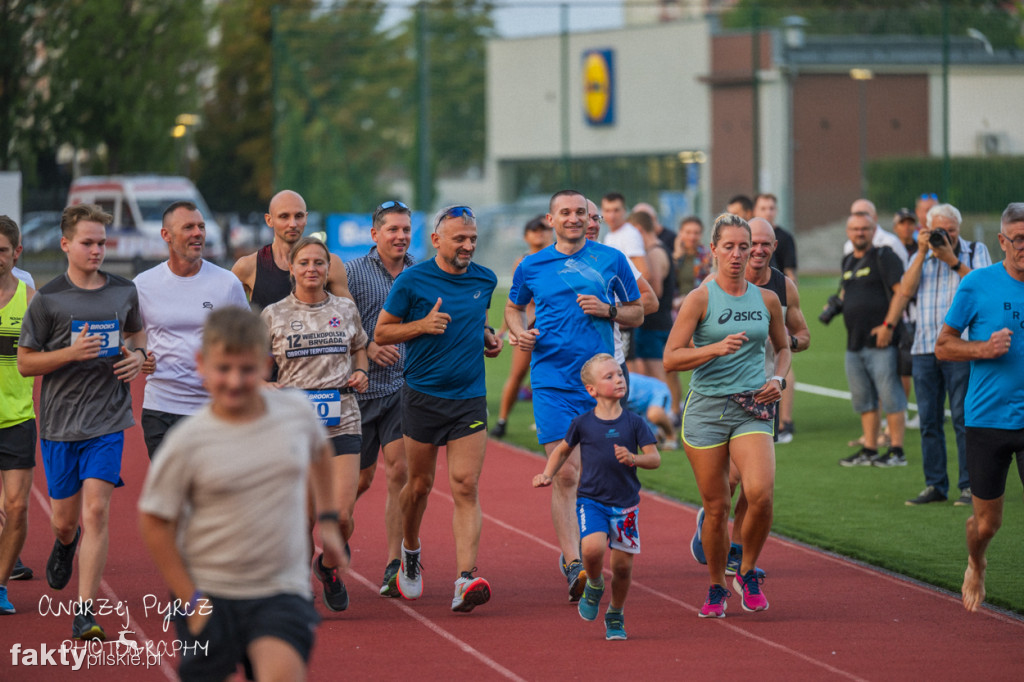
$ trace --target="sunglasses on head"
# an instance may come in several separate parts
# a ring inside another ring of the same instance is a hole
[[[379,205],[375,210],[373,214],[375,217],[387,210],[397,208],[409,211],[409,207],[405,204],[399,201],[386,201]]]
[[[922,194],[918,197],[922,200],[933,200],[938,201],[937,193],[926,193]]]
[[[462,217],[466,219],[476,219],[470,207],[466,206],[455,206],[448,209],[438,216],[434,226],[435,230],[440,225],[443,220],[450,218],[457,218]]]

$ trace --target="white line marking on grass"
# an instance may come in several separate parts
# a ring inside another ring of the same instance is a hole
[[[806,383],[795,382],[795,390],[822,396],[841,399],[848,401],[853,400],[850,391],[838,390]],[[908,402],[908,410],[919,411],[917,404]],[[945,412],[945,417],[952,417],[951,411],[947,409]]]
[[[145,633],[137,620],[133,625],[137,641],[149,652],[151,643],[153,650],[158,650],[156,643],[152,642]],[[42,508],[48,519],[52,516],[52,510],[48,499],[34,484],[31,489],[36,500]],[[160,670],[168,680],[175,682],[179,679],[175,670],[166,660],[166,656],[160,656]],[[100,588],[112,603],[120,603],[123,602],[110,586],[105,579],[101,579]]]

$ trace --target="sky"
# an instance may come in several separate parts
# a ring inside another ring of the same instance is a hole
[[[568,7],[568,28],[572,32],[617,28],[624,24],[622,0],[496,0],[495,20],[499,35],[509,38],[556,33],[561,30],[561,4]],[[397,21],[409,6],[416,4],[416,0],[390,0],[391,12],[397,14],[393,20]],[[386,25],[390,18],[385,18]]]

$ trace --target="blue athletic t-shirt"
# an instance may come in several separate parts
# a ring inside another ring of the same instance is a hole
[[[998,359],[971,360],[971,371],[965,403],[965,426],[1011,430],[1024,429],[1024,382],[1021,378],[1024,354],[1024,284],[1010,276],[1001,262],[971,272],[961,281],[945,319],[945,324],[959,331],[968,330],[968,339],[972,341],[986,341],[996,331],[1008,327],[1012,332],[1010,351]]]
[[[515,271],[509,298],[514,304],[524,306],[532,299],[536,306],[536,327],[541,333],[536,340],[531,361],[531,383],[534,388],[565,388],[580,386],[580,369],[589,358],[598,353],[614,354],[613,325],[611,319],[586,315],[577,304],[577,294],[594,295],[606,303],[638,301],[640,294],[626,257],[618,250],[588,240],[581,250],[571,255],[562,254],[552,245],[523,259]]]
[[[615,457],[614,445],[619,444],[634,453],[644,446],[655,443],[654,436],[643,420],[637,415],[625,409],[616,420],[602,420],[591,410],[574,418],[565,439],[569,447],[581,446],[581,475],[577,495],[609,506],[627,508],[639,504],[641,485],[634,467],[620,463]]]
[[[484,326],[487,322],[487,311],[497,280],[492,270],[471,262],[465,273],[455,275],[442,271],[433,258],[407,268],[397,277],[382,308],[406,323],[425,318],[440,297],[442,301],[440,311],[452,317],[445,332],[437,335],[424,334],[406,342],[405,383],[414,390],[441,398],[458,400],[486,396],[484,357]]]

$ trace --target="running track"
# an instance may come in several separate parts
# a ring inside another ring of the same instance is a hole
[[[426,514],[423,539],[424,597],[414,603],[377,596],[385,555],[381,526],[383,472],[358,506],[352,570],[346,578],[352,598],[349,611],[336,615],[317,605],[324,618],[310,668],[310,679],[525,680],[688,678],[817,680],[1020,680],[1024,674],[1024,622],[990,610],[968,615],[952,595],[773,537],[759,562],[770,573],[764,587],[772,607],[764,613],[747,614],[734,595],[725,620],[702,620],[695,615],[706,593],[707,572],[691,559],[687,546],[695,518],[694,508],[648,494],[643,498],[640,527],[643,549],[634,566],[634,580],[626,611],[627,642],[605,642],[602,622],[584,623],[567,600],[549,515],[549,491],[531,489],[530,480],[544,465],[538,456],[491,441],[480,491],[485,516],[478,567],[493,587],[493,600],[471,614],[450,613],[454,564],[450,500],[442,458],[437,485]],[[147,600],[165,603],[168,595],[138,536],[135,505],[147,465],[140,428],[129,430],[123,476],[127,485],[114,493],[111,549],[101,596],[128,606],[130,636],[139,642],[171,640],[156,612],[143,613]],[[71,600],[78,574],[61,594],[48,590],[43,573],[52,540],[47,521],[45,479],[38,466],[30,511],[30,536],[22,557],[37,572],[34,581],[9,583],[18,615],[0,617],[0,680],[53,680],[64,671],[58,667],[13,667],[10,647],[17,642],[24,648],[57,647],[70,633],[70,616],[40,616],[36,610],[42,596]],[[122,662],[73,672],[75,680],[174,680],[175,660],[148,668]],[[120,617],[99,618],[112,640],[118,637]]]

